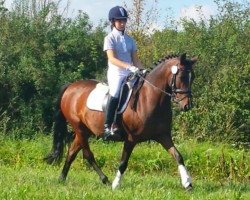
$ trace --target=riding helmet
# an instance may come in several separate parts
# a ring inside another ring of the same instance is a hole
[[[109,12],[109,21],[112,21],[116,19],[126,19],[128,18],[128,14],[127,12],[123,7],[119,6],[114,6],[116,7],[111,8]]]

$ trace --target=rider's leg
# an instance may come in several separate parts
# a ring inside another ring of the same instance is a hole
[[[107,137],[112,137],[111,141],[113,139],[115,139],[113,138],[120,135],[116,132],[112,132],[111,128],[113,121],[114,123],[114,118],[116,113],[118,102],[120,91],[121,87],[123,82],[126,77],[126,74],[121,73],[116,70],[109,68],[108,71],[107,75],[109,88],[109,94],[110,96],[107,105],[106,117],[104,125],[104,135],[103,139],[106,140],[110,139]]]
[[[111,128],[111,126],[114,120],[115,114],[117,108],[118,102],[118,98],[110,96],[109,97],[106,108],[106,112],[105,121],[104,125],[109,128]]]
[[[113,134],[111,130],[112,123],[113,123],[116,112],[117,107],[118,103],[118,98],[111,96],[110,96],[108,100],[106,110],[106,114],[104,126],[104,139],[107,140],[108,140],[110,136],[111,138]]]

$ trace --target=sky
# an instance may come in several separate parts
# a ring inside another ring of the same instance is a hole
[[[167,16],[171,16],[173,19],[177,19],[185,17],[187,18],[191,18],[198,21],[200,16],[197,10],[197,6],[201,6],[201,10],[204,16],[207,20],[211,15],[217,14],[217,7],[213,0],[157,0],[157,10],[160,11],[160,19],[158,19],[158,26],[164,26],[164,22]],[[125,0],[127,1],[121,0],[61,0],[61,7],[64,8],[69,2],[69,10],[66,17],[73,17],[77,15],[79,9],[87,13],[89,17],[91,22],[95,25],[99,24],[100,20],[107,20],[108,13],[111,8],[117,5],[122,5],[123,7],[125,1],[130,7],[132,3],[132,0]],[[152,7],[154,0],[146,0],[146,10]],[[5,0],[5,5],[7,8],[11,8],[12,2],[15,0]],[[236,1],[237,2],[243,2],[241,0]],[[55,1],[58,2],[58,0]]]

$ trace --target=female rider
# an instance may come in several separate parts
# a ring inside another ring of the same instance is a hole
[[[122,83],[129,73],[137,73],[142,66],[137,54],[137,47],[134,39],[125,32],[126,25],[128,17],[127,11],[123,7],[119,6],[115,6],[109,10],[109,20],[111,23],[111,32],[105,37],[104,42],[104,51],[106,52],[108,60],[108,66],[107,77],[109,88],[109,99],[107,104],[106,115],[104,125],[104,140],[111,140],[115,138],[120,137],[118,131],[112,131],[112,126],[118,104],[120,91]]]

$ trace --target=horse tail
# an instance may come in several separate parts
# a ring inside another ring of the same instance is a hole
[[[58,98],[56,102],[55,113],[54,118],[53,137],[53,143],[51,152],[47,155],[44,159],[48,164],[59,163],[61,162],[63,155],[68,133],[67,127],[67,123],[65,118],[61,110],[61,102],[63,94],[70,84],[66,84],[61,87]]]

